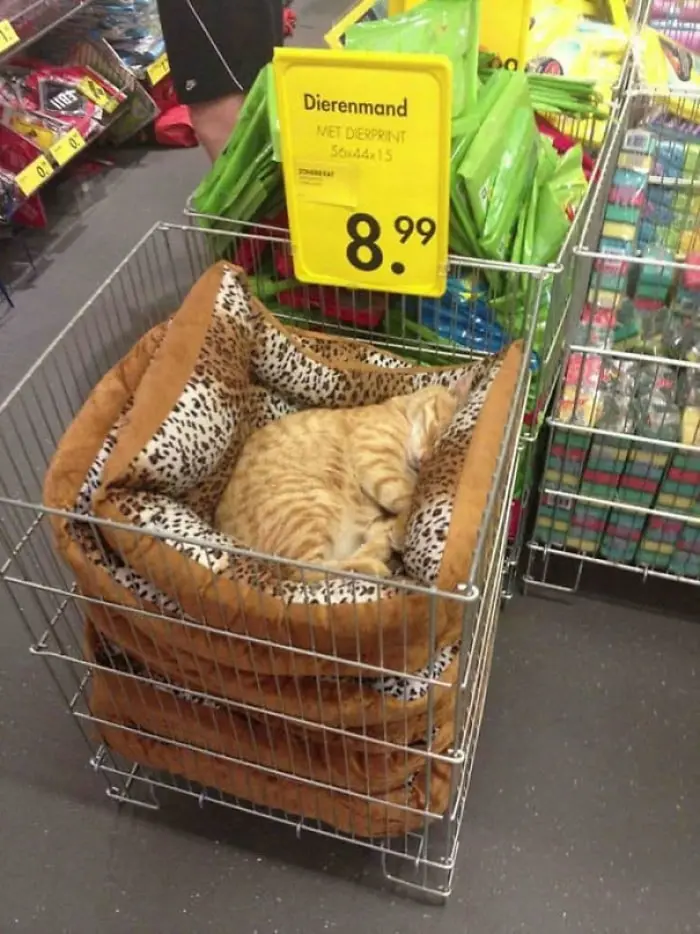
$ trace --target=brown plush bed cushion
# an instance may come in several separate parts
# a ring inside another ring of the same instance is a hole
[[[431,703],[438,724],[450,719],[454,706],[459,663],[458,652],[450,653],[450,662],[436,679],[440,681],[428,690],[424,682],[417,682],[413,697],[393,696],[385,691],[376,690],[355,678],[323,678],[262,675],[179,653],[173,655],[167,645],[155,643],[112,614],[98,607],[91,607],[89,611],[93,635],[87,640],[91,653],[96,652],[94,639],[101,639],[119,648],[145,668],[184,689],[254,706],[267,711],[298,717],[327,726],[367,730],[374,728],[376,734],[400,737],[413,730],[408,724],[423,721]]]
[[[408,671],[421,668],[429,657],[428,620],[432,617],[438,646],[451,645],[463,630],[463,604],[445,598],[432,602],[427,594],[402,592],[393,582],[357,584],[341,580],[306,590],[302,584],[281,583],[269,565],[227,550],[233,544],[211,529],[211,518],[234,461],[249,432],[267,420],[306,405],[344,405],[375,402],[435,381],[447,386],[469,371],[474,378],[472,398],[451,428],[431,464],[421,474],[408,534],[405,564],[413,580],[452,591],[467,577],[487,502],[522,361],[521,347],[515,345],[503,356],[456,367],[406,367],[397,358],[361,342],[326,337],[286,328],[250,296],[241,271],[220,263],[203,276],[169,324],[151,331],[99,384],[60,443],[45,482],[45,502],[52,507],[122,523],[126,528],[102,527],[99,537],[88,524],[55,518],[58,546],[86,595],[139,609],[156,605],[158,615],[187,616],[205,625],[201,631],[182,625],[172,625],[166,639],[200,658],[219,661],[218,650],[236,654],[235,666],[250,671],[289,671],[290,654],[251,643],[216,641],[215,630],[230,631],[267,642]],[[204,399],[231,430],[219,448],[196,403]],[[161,643],[167,623],[141,613],[138,628]],[[306,654],[294,658],[296,674],[319,675],[319,661]],[[185,534],[210,545],[187,545],[167,538],[167,532]],[[192,437],[200,457],[179,449]],[[156,514],[164,539],[150,535]],[[338,674],[331,662],[327,675]]]
[[[141,671],[122,655],[125,673],[100,670],[94,672],[89,707],[96,718],[112,722],[137,724],[139,729],[156,737],[198,747],[202,750],[360,793],[379,794],[403,787],[412,775],[424,767],[426,742],[415,743],[415,749],[395,748],[386,737],[383,742],[368,742],[359,734],[304,728],[296,722],[260,712],[255,718],[239,708],[199,698],[164,681],[158,686],[141,679],[153,679],[153,672]],[[452,717],[445,717],[432,729],[430,752],[441,754],[450,747],[454,733]]]
[[[225,749],[215,749],[214,745],[223,745],[212,738],[217,729],[212,718],[202,714],[202,706],[177,702],[177,715],[159,712],[162,703],[131,704],[126,695],[114,692],[114,676],[95,673],[90,708],[92,716],[105,722],[99,724],[100,735],[110,748],[130,760],[157,771],[161,770],[258,805],[319,821],[342,832],[368,838],[398,836],[423,825],[427,811],[433,818],[442,815],[449,804],[450,765],[435,761],[412,773],[401,767],[392,773],[399,786],[377,791],[362,785],[361,758],[356,756],[351,772],[338,767],[339,759],[320,761],[311,769],[304,744],[289,744],[285,738],[277,750],[267,745],[258,757],[268,760],[273,768],[295,768],[300,778],[311,772],[324,787],[282,776],[223,756],[234,756],[246,744],[228,738]],[[211,736],[212,746],[208,753],[175,744],[190,742],[193,734],[199,744]],[[380,765],[370,771],[379,789],[383,786],[384,767]],[[162,738],[142,735],[155,727]],[[360,796],[369,794],[380,800],[374,802]]]

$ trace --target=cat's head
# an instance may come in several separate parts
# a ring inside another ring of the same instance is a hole
[[[434,449],[437,442],[449,426],[457,411],[465,405],[469,397],[472,381],[471,377],[467,374],[449,388],[438,386],[425,387],[401,399],[409,426],[407,442],[407,462],[412,469],[417,470]]]

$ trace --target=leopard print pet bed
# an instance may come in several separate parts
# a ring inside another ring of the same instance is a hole
[[[282,579],[273,563],[255,559],[211,527],[217,503],[247,436],[256,428],[300,407],[368,404],[433,383],[449,385],[469,371],[472,379],[471,403],[458,413],[434,456],[421,472],[408,529],[403,569],[411,582],[452,592],[468,577],[522,361],[521,347],[464,367],[408,368],[400,359],[364,343],[285,328],[252,296],[241,271],[224,263],[212,267],[197,283],[175,316],[147,334],[100,382],[59,445],[45,482],[45,504],[75,517],[54,519],[58,550],[74,571],[81,594],[107,603],[88,603],[89,653],[98,662],[91,705],[96,718],[116,725],[100,727],[105,740],[137,761],[170,770],[237,795],[335,823],[369,835],[403,831],[414,803],[419,811],[447,806],[447,771],[432,763],[430,789],[414,759],[366,756],[367,768],[352,771],[364,790],[377,786],[388,802],[379,808],[330,789],[321,793],[270,772],[235,769],[236,758],[268,767],[276,748],[259,733],[242,746],[222,743],[201,761],[172,742],[209,748],[201,718],[163,709],[163,692],[144,680],[216,697],[228,719],[230,702],[257,707],[262,718],[292,716],[309,722],[294,739],[306,749],[315,728],[327,753],[309,759],[331,789],[345,770],[346,741],[323,727],[352,731],[387,742],[424,744],[429,694],[437,736],[430,739],[430,749],[449,747],[464,603],[402,588],[400,581],[373,583],[340,579],[311,585]],[[134,681],[109,662],[121,653],[145,675]],[[298,748],[289,752],[284,770],[299,773]],[[117,726],[135,722],[151,739]],[[215,729],[224,736],[222,713]]]

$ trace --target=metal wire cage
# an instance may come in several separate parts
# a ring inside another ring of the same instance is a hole
[[[658,577],[696,585],[700,583],[700,232],[700,147],[696,139],[700,117],[700,94],[670,95],[667,89],[644,87],[643,72],[625,95],[619,124],[603,167],[600,186],[585,221],[581,246],[576,250],[580,281],[588,285],[582,313],[572,318],[563,375],[549,424],[551,432],[534,533],[528,545],[528,567],[524,582],[569,591],[578,589],[586,568],[609,565],[644,577]]]
[[[481,348],[494,337],[497,328],[511,340],[525,339],[532,327],[533,347],[530,384],[523,416],[508,532],[509,543],[504,564],[503,597],[510,600],[515,591],[535,479],[535,468],[544,417],[551,403],[561,365],[564,346],[564,325],[569,316],[574,288],[574,248],[580,242],[585,208],[593,196],[590,189],[554,262],[542,267],[527,267],[527,273],[544,282],[535,304],[531,295],[521,304],[512,301],[513,284],[519,276],[517,264],[500,265],[512,297],[496,301],[495,327],[483,334],[483,317],[477,309],[484,296],[477,292],[456,294],[440,303],[440,331],[454,335],[455,341],[439,337],[432,330],[436,325],[435,302],[412,303],[409,299],[375,293],[370,301],[377,312],[369,315],[352,300],[346,307],[342,322],[336,320],[344,290],[313,290],[313,315],[327,330],[334,327],[363,339],[374,341],[393,321],[403,321],[403,341],[420,332],[419,342],[425,359],[441,359],[447,353],[483,355]],[[585,150],[595,156],[596,170],[611,141],[610,130],[617,122],[619,88],[616,87],[608,118],[577,117],[560,114],[547,116],[563,135],[580,142]],[[283,239],[289,235],[287,229],[266,222],[256,225],[221,216],[203,213],[196,207],[196,191],[187,200],[184,211],[189,223],[202,229],[245,230]],[[467,268],[478,281],[494,266],[487,261],[463,256],[452,258],[451,274]],[[620,88],[627,80],[632,58],[628,55],[621,70]],[[294,273],[291,253],[281,280],[288,282]],[[381,308],[392,309],[391,315],[383,315]],[[282,290],[282,298],[289,295],[289,290]]]
[[[127,100],[120,107],[104,131],[106,139],[114,145],[121,145],[139,133],[153,121],[158,113],[158,107],[132,71],[121,60],[110,44],[103,38],[90,38],[88,12],[87,7],[85,12],[76,14],[68,21],[57,26],[38,46],[38,52],[44,60],[61,64],[70,63],[94,69],[127,96]]]
[[[71,571],[59,559],[53,547],[51,517],[65,516],[101,541],[109,522],[76,512],[62,513],[42,505],[42,481],[55,447],[94,386],[142,335],[177,308],[195,281],[221,253],[243,248],[257,258],[264,248],[281,257],[290,254],[287,240],[159,225],[146,236],[52,344],[0,408],[0,428],[4,441],[0,474],[0,567],[11,601],[30,634],[32,652],[45,659],[67,705],[86,736],[94,769],[105,777],[109,797],[157,808],[159,789],[175,790],[204,804],[211,802],[331,837],[341,837],[380,854],[383,874],[415,892],[446,898],[450,893],[475,748],[484,706],[499,608],[509,502],[515,474],[518,433],[528,393],[530,332],[471,566],[464,569],[464,582],[453,593],[396,581],[401,601],[419,593],[428,600],[428,665],[416,673],[407,663],[408,644],[394,660],[369,666],[358,650],[357,657],[261,639],[249,633],[227,633],[232,652],[274,653],[292,673],[312,662],[325,672],[314,679],[310,710],[295,703],[300,679],[288,677],[285,703],[279,677],[247,667],[247,690],[234,696],[224,688],[218,667],[195,686],[192,671],[167,666],[162,645],[151,669],[90,627],[95,614],[120,615],[130,643],[139,647],[139,617],[170,625],[169,646],[185,630],[220,640],[222,630],[206,618],[194,620],[173,601],[154,606],[152,596],[127,607],[81,592]],[[351,827],[339,831],[334,817],[300,817],[277,796],[263,804],[244,789],[261,780],[293,782],[312,800],[330,795],[336,812],[383,806],[389,788],[397,813],[407,815],[407,829],[387,837],[366,837]],[[437,348],[398,326],[378,343],[411,361],[457,363],[470,359],[464,350]],[[349,722],[325,715],[331,691],[346,691],[350,683],[360,710],[369,696],[382,715],[369,725],[362,714]],[[239,776],[236,794],[191,779],[193,755]],[[167,769],[137,755],[125,757],[123,739],[177,752],[177,766]],[[441,606],[449,604],[460,620],[460,645],[440,646],[435,622]],[[152,718],[142,722],[120,714],[127,697],[139,704],[148,694]],[[250,279],[253,289],[263,295],[267,279],[255,261]],[[303,302],[285,321],[308,323],[312,308]],[[536,301],[546,278],[523,269],[518,273],[533,280],[532,301]],[[214,544],[205,537],[190,543],[216,561]],[[139,532],[164,550],[174,536]],[[412,723],[407,700],[420,698],[422,714]],[[425,792],[420,805],[410,796],[417,774]],[[271,686],[263,704],[257,691],[262,681]],[[259,555],[259,560],[279,569],[281,560]],[[356,575],[345,575],[357,588],[369,582]],[[466,276],[471,271],[455,262],[455,273]],[[192,729],[184,737],[179,726],[187,719]],[[361,308],[367,297],[358,292],[353,298]],[[439,807],[433,791],[443,787]],[[230,553],[251,555],[231,547]]]
[[[8,47],[4,53],[0,53],[0,60],[16,55],[60,24],[66,21],[87,7],[92,0],[29,0],[4,0],[0,5],[0,18],[9,20],[17,35],[19,41]]]

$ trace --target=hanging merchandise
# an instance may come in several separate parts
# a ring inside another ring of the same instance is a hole
[[[545,265],[555,259],[587,190],[586,175],[593,163],[571,136],[549,122],[556,111],[593,121],[602,116],[601,99],[589,81],[563,80],[546,75],[524,74],[488,66],[488,57],[480,56],[478,39],[479,5],[473,0],[426,0],[412,10],[390,19],[367,20],[348,27],[345,37],[347,51],[443,53],[452,61],[454,74],[452,136],[450,247],[457,254],[500,261]],[[279,222],[279,213],[284,204],[281,174],[274,160],[279,157],[275,93],[266,71],[257,80],[225,151],[192,197],[192,208],[196,214],[212,217],[201,222],[215,228],[222,218],[230,221]],[[468,322],[446,328],[444,315],[433,319],[436,337],[451,334],[453,339],[475,350],[492,341],[508,341],[525,326],[529,296],[500,271],[485,272],[492,328],[485,339],[481,311],[475,309]],[[546,289],[535,348],[536,358],[542,353],[548,317]],[[533,96],[550,118],[535,119]],[[443,301],[452,308],[450,293],[459,288],[453,283]],[[421,328],[431,328],[425,317],[415,324]],[[537,165],[539,184],[531,184]],[[461,302],[461,321],[469,303]],[[503,336],[494,337],[496,323]]]
[[[426,0],[412,10],[392,18],[360,22],[348,29],[345,38],[345,46],[349,51],[436,54],[445,55],[453,66],[453,135],[459,135],[470,110],[476,103],[478,88],[478,40],[480,0]]]
[[[95,70],[86,66],[49,64],[27,58],[15,58],[12,65],[5,65],[0,72],[0,124],[6,131],[2,140],[3,195],[0,217],[33,226],[45,226],[46,220],[44,212],[35,196],[39,188],[81,152],[111,124],[127,95]]]
[[[92,26],[96,35],[108,42],[126,65],[142,76],[165,55],[165,47],[158,12],[156,0],[93,0],[90,9]]]

